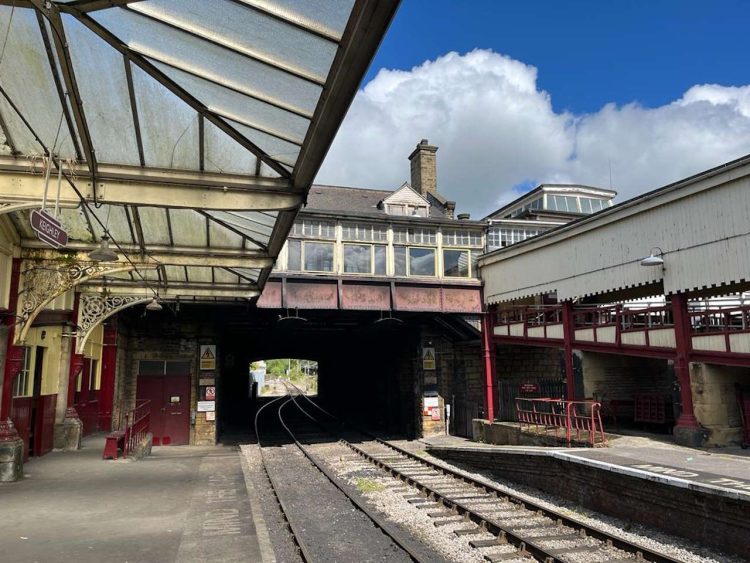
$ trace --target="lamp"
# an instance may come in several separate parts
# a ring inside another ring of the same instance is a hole
[[[651,249],[649,256],[644,258],[640,261],[640,265],[648,267],[657,266],[664,266],[663,253],[662,249],[658,247],[655,247]],[[658,250],[658,254],[654,253]]]
[[[100,247],[89,253],[89,258],[94,261],[101,262],[107,262],[118,261],[118,255],[113,250],[109,248],[109,236],[103,235],[100,243]]]
[[[151,302],[148,303],[145,308],[148,311],[160,311],[163,309],[162,305],[158,302],[156,294],[154,297],[153,295]]]

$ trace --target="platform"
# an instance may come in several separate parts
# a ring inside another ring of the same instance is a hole
[[[626,522],[638,522],[736,554],[750,553],[750,452],[739,448],[705,449],[686,448],[669,443],[660,437],[624,436],[611,440],[606,448],[576,448],[491,445],[472,442],[463,438],[440,436],[424,440],[428,453],[452,463],[462,464],[472,469],[489,471],[500,477],[569,499],[584,507],[617,517]]]
[[[465,438],[452,436],[438,436],[422,439],[428,446],[446,448],[468,448],[527,452],[531,455],[544,455],[571,461],[680,487],[687,487],[729,497],[743,496],[750,500],[750,450],[737,447],[715,448],[687,448],[668,442],[669,438],[660,436],[619,436],[608,442],[607,448],[577,448],[553,447],[508,446],[477,443]]]
[[[81,451],[55,452],[29,462],[24,467],[25,479],[14,483],[0,483],[0,543],[3,547],[2,560],[6,562],[59,561],[95,562],[108,561],[168,562],[229,561],[272,561],[273,555],[257,535],[265,533],[265,527],[248,490],[238,449],[230,447],[205,447],[183,446],[154,447],[152,456],[136,462],[127,460],[103,461],[101,457],[104,435],[85,439]]]

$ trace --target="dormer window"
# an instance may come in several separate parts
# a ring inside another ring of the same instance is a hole
[[[430,204],[428,200],[414,190],[407,184],[403,184],[400,188],[384,199],[382,203],[387,214],[396,216],[415,217],[429,217]]]

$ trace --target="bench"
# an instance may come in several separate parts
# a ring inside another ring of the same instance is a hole
[[[105,446],[103,452],[102,459],[118,459],[119,451],[124,451],[125,441],[125,431],[113,431],[105,437]]]

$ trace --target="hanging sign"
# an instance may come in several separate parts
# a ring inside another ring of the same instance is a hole
[[[200,370],[216,370],[216,345],[200,345]]]
[[[435,348],[431,347],[423,348],[422,352],[423,370],[436,370]]]
[[[55,248],[61,248],[66,246],[68,242],[68,236],[61,223],[44,210],[33,210],[30,215],[30,219],[31,225],[40,240]]]

